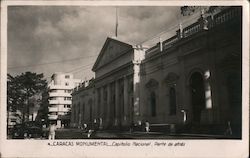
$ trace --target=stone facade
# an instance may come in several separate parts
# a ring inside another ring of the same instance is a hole
[[[241,79],[242,35],[241,8],[237,7],[232,7],[223,10],[212,17],[200,18],[197,22],[176,31],[176,35],[147,49],[142,46],[134,46],[120,41],[116,39],[108,38],[105,43],[95,64],[92,69],[95,73],[96,77],[91,88],[78,91],[73,94],[73,100],[75,95],[78,96],[88,93],[92,94],[91,98],[93,101],[93,119],[101,120],[101,129],[126,129],[132,125],[139,125],[143,122],[148,121],[152,126],[163,125],[172,125],[179,126],[191,125],[194,130],[198,127],[212,127],[210,126],[224,128],[229,121],[234,131],[240,135],[241,127]],[[85,117],[89,118],[87,112]]]
[[[208,19],[208,30],[203,28],[199,22],[184,28],[182,37],[174,36],[171,43],[169,39],[162,43],[164,49],[160,51],[159,44],[155,47],[159,49],[151,49],[147,50],[145,60],[141,63],[142,70],[140,91],[145,93],[141,93],[141,105],[144,105],[141,109],[141,120],[147,119],[152,123],[161,123],[180,124],[184,122],[192,124],[226,124],[229,120],[236,129],[234,131],[240,132],[241,122],[241,58],[242,54],[241,45],[242,45],[241,38],[241,12],[240,8],[229,8],[214,16],[214,19]]]
[[[93,80],[89,80],[91,81],[86,81],[84,82],[73,90],[72,97],[71,119],[70,126],[73,127],[82,127],[84,123],[85,124],[92,125],[93,122],[95,118],[94,115],[94,87]]]

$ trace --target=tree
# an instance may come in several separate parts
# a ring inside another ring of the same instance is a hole
[[[39,107],[41,108],[39,109],[37,114],[36,121],[42,124],[43,125],[44,125],[48,126],[49,122],[48,117],[48,112],[49,114],[48,108],[49,104],[48,99],[49,98],[48,89],[46,89],[42,92],[42,96],[41,105],[43,105]]]
[[[183,16],[187,16],[191,15],[196,12],[199,8],[198,6],[182,6],[181,8],[180,6],[181,13]]]
[[[20,90],[19,86],[20,86],[16,80],[16,78],[11,76],[10,74],[7,74],[7,110],[11,112],[15,112],[16,110],[20,110],[20,108],[23,104],[24,100],[24,96],[22,92]]]
[[[193,14],[199,11],[202,13],[200,14],[211,15],[213,17],[214,14],[219,11],[223,9],[225,7],[217,6],[182,6],[181,8],[180,6],[181,14],[184,16],[188,16]]]
[[[23,123],[25,121],[25,117],[28,113],[29,116],[29,108],[30,104],[29,103],[29,99],[36,94],[40,93],[45,89],[47,84],[45,79],[44,81],[43,76],[43,74],[38,74],[31,72],[26,72],[19,75],[18,75],[14,77],[9,74],[8,73],[8,77],[7,86],[8,86],[7,91],[8,96],[7,99],[8,99],[7,103],[7,108],[9,111],[18,109],[21,110],[22,114],[22,119]]]
[[[19,109],[18,108],[22,107],[24,101],[24,97],[20,91],[19,90],[17,82],[16,84],[16,79],[9,74],[7,74],[7,129],[9,126],[9,122],[10,112],[15,112]],[[20,121],[21,120],[21,116],[19,116],[16,112],[15,117],[19,117]]]

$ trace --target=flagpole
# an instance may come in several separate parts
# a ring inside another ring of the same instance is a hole
[[[118,35],[118,15],[117,6],[116,8],[116,20],[115,33],[116,38]]]

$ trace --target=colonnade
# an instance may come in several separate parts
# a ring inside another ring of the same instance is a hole
[[[123,126],[128,126],[131,124],[132,114],[132,105],[133,89],[132,84],[133,86],[132,77],[127,76],[123,76],[125,77],[119,78],[117,79],[97,87],[96,86],[95,98],[96,102],[95,109],[95,117],[98,119],[100,128],[120,128]]]

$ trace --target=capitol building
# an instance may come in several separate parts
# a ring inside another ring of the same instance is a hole
[[[132,129],[137,130],[147,122],[150,124],[151,131],[159,131],[163,130],[171,132],[181,132],[223,134],[228,126],[230,126],[234,136],[241,137],[242,119],[242,39],[242,9],[239,7],[227,7],[213,16],[201,17],[195,22],[185,27],[176,27],[176,34],[169,38],[158,42],[154,46],[150,47],[142,45],[136,45],[114,38],[107,38],[92,69],[95,74],[95,78],[85,82],[73,90],[72,97],[72,103],[70,123],[70,127],[78,127],[84,124],[90,126],[97,125],[99,130],[117,130],[119,131]]]

